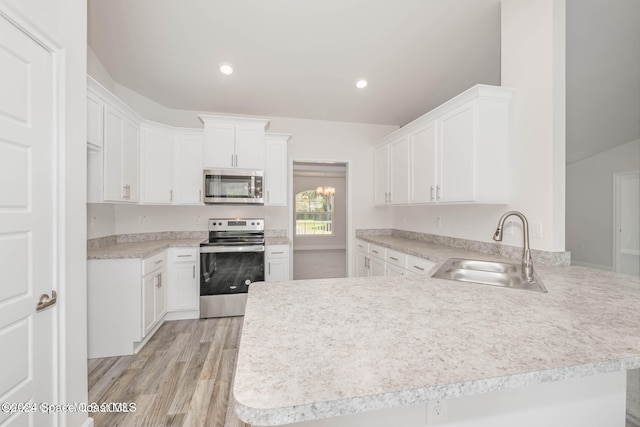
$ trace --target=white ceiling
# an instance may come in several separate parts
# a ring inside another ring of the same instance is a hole
[[[500,84],[500,0],[198,0],[88,0],[88,43],[116,82],[170,108],[216,112],[398,125],[402,126],[476,83]],[[232,63],[236,71],[232,76],[221,76],[217,67],[224,62]],[[371,84],[364,90],[355,89],[355,80],[366,77]]]

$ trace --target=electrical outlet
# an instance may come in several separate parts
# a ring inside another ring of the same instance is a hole
[[[436,222],[436,226],[439,230],[442,226],[442,221],[441,217],[437,217]]]
[[[200,222],[200,218],[201,218],[200,216],[196,216],[195,219],[195,224],[199,224]]]
[[[504,234],[509,236],[513,236],[514,234],[514,225],[513,221],[509,220],[508,219],[504,232]]]
[[[146,216],[139,216],[138,220],[139,224],[140,225],[141,225],[145,224],[146,220]]]
[[[542,223],[538,221],[534,221],[533,223],[532,221],[532,227],[531,234],[532,238],[538,238],[538,239],[542,238]]]
[[[91,229],[95,229],[97,225],[97,217],[93,216],[90,219],[90,227]]]
[[[447,421],[448,419],[448,402],[445,400],[435,400],[427,402],[427,425],[431,425]]]

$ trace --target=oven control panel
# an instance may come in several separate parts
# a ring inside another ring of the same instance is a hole
[[[248,218],[242,219],[238,218],[214,219],[209,219],[209,231],[264,231],[264,218]]]

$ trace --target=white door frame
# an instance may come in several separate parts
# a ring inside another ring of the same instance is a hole
[[[630,172],[614,173],[613,176],[613,245],[612,267],[614,272],[619,272],[619,268],[618,261],[619,263],[618,255],[620,244],[619,238],[621,234],[617,231],[620,229],[621,212],[619,207],[621,194],[620,189],[622,177],[632,175],[640,175],[640,171]]]
[[[293,189],[293,166],[294,162],[322,163],[340,163],[346,165],[346,186],[347,190],[346,201],[346,236],[347,276],[351,277],[353,268],[352,261],[353,231],[351,202],[352,204],[352,165],[350,160],[338,159],[319,159],[299,158],[289,157],[288,162],[288,194],[289,202],[291,202],[294,196]],[[290,267],[290,277],[293,278],[293,252],[294,230],[293,225],[294,217],[295,203],[290,203],[288,211],[288,234],[290,241],[291,250]]]
[[[54,129],[52,139],[55,144],[53,151],[55,157],[52,161],[53,173],[56,177],[57,182],[54,186],[53,205],[54,216],[53,221],[55,225],[54,236],[55,243],[53,273],[51,289],[56,291],[58,295],[56,306],[57,314],[56,322],[57,326],[53,333],[53,359],[57,367],[53,375],[53,389],[55,402],[44,402],[66,404],[66,384],[65,379],[66,357],[64,353],[65,343],[65,296],[66,292],[65,281],[65,250],[66,246],[64,221],[65,213],[65,204],[64,179],[66,142],[65,133],[65,107],[66,103],[65,66],[65,49],[46,32],[37,27],[29,18],[4,0],[0,0],[0,16],[7,20],[45,49],[51,56],[52,86],[52,124]],[[66,413],[58,413],[57,425],[62,426],[66,425]],[[92,425],[90,420],[86,425]]]

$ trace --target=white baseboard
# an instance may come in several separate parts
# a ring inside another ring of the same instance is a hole
[[[571,265],[576,266],[578,266],[590,268],[612,272],[614,270],[612,266],[607,266],[582,262],[572,259],[571,261]]]
[[[199,310],[188,310],[184,311],[167,312],[164,319],[165,321],[178,320],[182,320],[197,319],[201,316]]]

